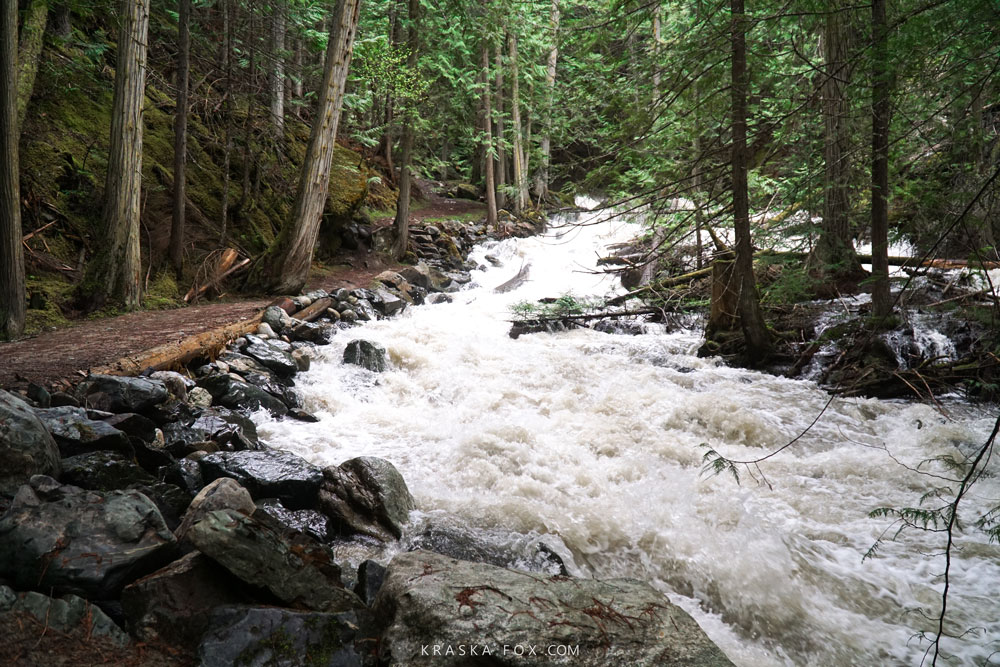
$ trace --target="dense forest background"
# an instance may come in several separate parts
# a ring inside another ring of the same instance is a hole
[[[473,185],[486,202],[490,224],[497,225],[497,209],[516,216],[532,208],[562,205],[575,193],[599,194],[622,207],[644,211],[653,255],[695,246],[697,258],[731,241],[745,279],[753,245],[801,250],[783,285],[786,290],[826,295],[859,283],[875,292],[874,310],[888,315],[887,240],[909,242],[917,254],[987,262],[997,260],[998,84],[997,5],[986,0],[837,2],[610,2],[472,2],[264,0],[23,0],[5,11],[5,144],[12,144],[19,190],[4,192],[4,313],[24,302],[28,332],[92,311],[176,304],[229,247],[255,264],[235,280],[253,289],[276,292],[302,286],[302,261],[370,241],[372,215],[396,216],[386,252],[404,259],[412,176]],[[719,326],[741,329],[754,346],[767,349],[766,333],[753,335],[752,303],[739,303],[740,318]],[[862,273],[854,245],[873,245],[873,274]],[[307,192],[309,168],[322,177],[325,159],[329,187]],[[5,313],[5,335],[16,335],[24,327]],[[20,262],[26,268],[23,288],[12,270]],[[288,259],[297,243],[302,257]]]

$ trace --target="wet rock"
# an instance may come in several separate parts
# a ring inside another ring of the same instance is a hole
[[[244,353],[257,361],[266,368],[274,372],[281,377],[289,377],[295,374],[297,370],[295,363],[290,354],[273,343],[252,335],[246,335],[246,345],[242,348]]]
[[[130,440],[137,439],[145,443],[153,443],[156,439],[156,424],[149,419],[141,415],[134,413],[125,413],[121,414],[113,415],[102,420],[110,426],[124,433]]]
[[[92,375],[77,387],[77,393],[85,407],[117,413],[128,412],[140,412],[164,402],[169,398],[169,394],[163,382],[158,380],[139,377],[126,377],[103,375]]]
[[[122,605],[132,633],[138,640],[146,642],[161,641],[192,653],[206,632],[213,609],[220,606],[250,602],[251,598],[242,591],[245,587],[238,579],[210,558],[198,552],[192,552],[161,569],[128,585],[122,592]]]
[[[292,319],[288,313],[283,309],[278,306],[270,306],[264,310],[262,317],[262,323],[267,325],[275,332],[279,333],[292,324]]]
[[[50,407],[61,407],[65,406],[80,407],[80,401],[74,396],[68,393],[59,391],[61,392],[53,392],[50,397]]]
[[[93,420],[88,417],[88,411],[82,408],[60,407],[59,408],[37,409],[36,414],[54,438],[63,456],[71,456],[82,453],[109,449],[132,454],[132,450],[127,435],[104,421]]]
[[[196,387],[188,392],[187,400],[190,405],[196,408],[202,409],[210,407],[213,402],[213,398],[210,392],[201,387]]]
[[[193,451],[192,445],[207,441],[213,441],[223,448],[240,450],[261,448],[255,425],[248,417],[220,406],[208,409],[192,420],[167,424],[163,428],[167,449],[179,458]]]
[[[298,408],[302,406],[302,400],[300,396],[292,387],[287,385],[293,383],[290,379],[280,382],[269,374],[247,373],[244,377],[247,383],[255,386],[263,390],[283,403],[289,408]]]
[[[236,664],[263,665],[278,667],[298,667],[302,665],[328,665],[332,667],[360,667],[364,664],[361,654],[354,646],[358,632],[358,618],[353,612],[333,613],[302,612],[270,607],[234,607],[216,608],[209,623],[209,629],[197,651],[201,667],[229,667]]]
[[[130,642],[129,636],[108,617],[99,607],[92,605],[83,598],[70,594],[57,599],[35,592],[18,593],[6,586],[0,586],[0,616],[21,613],[29,614],[39,621],[42,627],[63,634],[73,634],[78,628],[85,632],[87,637],[103,637],[111,641],[115,646],[124,647]]]
[[[503,267],[503,262],[499,258],[494,255],[490,254],[484,255],[484,259],[495,267]]]
[[[38,475],[19,489],[10,508],[0,521],[0,573],[20,588],[38,588],[82,595],[91,599],[109,599],[117,597],[123,586],[169,561],[175,551],[175,540],[154,503],[143,494],[132,490],[100,493],[60,484],[50,477]]]
[[[205,486],[200,467],[197,461],[185,458],[163,467],[159,471],[160,477],[167,483],[173,484],[189,495],[194,496]]]
[[[317,345],[326,345],[330,343],[332,338],[336,334],[336,329],[330,326],[313,322],[303,322],[296,326],[292,335],[293,340],[304,341],[313,343]]]
[[[426,301],[427,304],[432,305],[443,303],[453,303],[453,298],[449,295],[445,293],[435,293],[427,296]]]
[[[340,321],[347,323],[354,323],[359,319],[357,313],[351,308],[347,307],[342,309],[338,309],[340,314]]]
[[[256,335],[264,339],[270,339],[275,338],[278,336],[269,324],[263,322],[256,328]]]
[[[318,423],[320,419],[311,413],[301,409],[294,408],[289,410],[288,416],[297,420],[309,423]]]
[[[43,387],[34,383],[29,383],[26,393],[27,398],[34,402],[37,407],[43,408],[47,408],[51,406],[51,396],[47,390]]]
[[[386,568],[377,562],[372,560],[366,560],[361,563],[358,570],[357,581],[354,587],[355,593],[368,605],[372,605],[384,581],[386,572]]]
[[[331,531],[328,518],[319,512],[311,509],[291,510],[286,508],[279,499],[269,498],[257,501],[257,508],[291,529],[305,534],[321,542],[327,542],[331,537]]]
[[[32,408],[21,399],[0,389],[0,495],[12,495],[34,475],[39,474],[58,476],[60,472],[60,454],[58,446]]]
[[[178,540],[183,541],[191,527],[212,511],[221,510],[233,510],[249,515],[257,509],[249,492],[233,479],[227,478],[220,478],[211,482],[200,491],[191,502],[175,534]]]
[[[340,582],[340,569],[333,561],[330,549],[299,533],[288,530],[265,513],[257,511],[252,517],[233,510],[219,510],[208,514],[190,528],[186,536],[198,549],[218,562],[246,583],[266,589],[287,604],[318,611],[345,611],[364,606],[354,593],[343,588]]]
[[[408,520],[409,512],[415,508],[415,503],[400,473],[389,461],[374,457],[359,457],[347,461],[337,467],[329,467],[323,470],[323,482],[319,492],[319,509],[331,519],[339,532],[346,535],[361,534],[388,541],[402,536],[402,527]]]
[[[398,273],[408,282],[413,285],[429,291],[440,291],[452,280],[449,276],[424,262],[421,262],[415,265],[402,268]]]
[[[184,402],[172,399],[152,407],[144,411],[143,415],[153,421],[158,427],[162,428],[169,423],[183,421],[189,422],[194,420],[202,411]]]
[[[659,667],[681,666],[720,667],[733,665],[688,614],[646,583],[625,579],[603,581],[555,576],[547,577],[457,560],[429,552],[417,551],[398,555],[392,560],[374,606],[375,617],[388,621],[379,646],[380,660],[386,664],[450,666],[468,665],[468,656],[428,655],[425,646],[486,646],[493,651],[485,663],[498,666],[536,664],[540,659],[530,657],[526,647],[573,649],[575,653],[565,656],[565,664],[599,667],[611,664]],[[521,653],[503,650],[504,646],[525,648]]]
[[[278,450],[221,452],[204,457],[200,463],[205,480],[227,477],[234,479],[247,489],[254,498],[279,498],[290,509],[304,509],[313,507],[320,486],[324,478],[323,472],[317,467],[289,452]]]
[[[360,366],[374,372],[384,372],[387,367],[385,348],[373,342],[358,339],[349,342],[345,349],[343,356],[343,362]]]
[[[296,349],[292,351],[292,355],[297,367],[300,372],[308,371],[311,364],[311,355],[308,350],[302,349]]]
[[[386,317],[391,317],[404,310],[406,306],[406,301],[385,289],[381,288],[375,291],[380,304],[379,309],[382,314]]]
[[[262,364],[255,359],[236,352],[230,351],[220,356],[218,361],[222,361],[227,368],[218,370],[223,373],[234,372],[243,375],[250,372],[266,374],[269,373],[268,369]]]
[[[98,451],[68,457],[62,460],[63,470],[61,480],[64,484],[68,484],[95,491],[107,491],[124,489],[136,484],[155,484],[158,480],[120,453],[112,451]]]
[[[198,386],[207,390],[212,395],[214,403],[233,410],[251,410],[266,409],[273,415],[278,417],[283,416],[287,413],[287,407],[284,402],[258,387],[234,378],[232,374],[212,375],[202,378],[198,382]]]
[[[492,532],[487,530],[470,528],[464,525],[430,525],[414,535],[407,535],[405,540],[406,550],[426,550],[457,559],[525,571],[556,575],[569,575],[562,553],[571,559],[570,552],[557,537],[546,535],[527,542],[518,540],[512,541],[509,531]]]
[[[378,319],[378,313],[370,301],[362,298],[363,299],[358,299],[358,303],[355,305],[354,310],[356,313],[359,320],[364,321],[373,321]]]

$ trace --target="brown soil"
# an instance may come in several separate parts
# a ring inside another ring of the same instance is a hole
[[[81,321],[68,328],[42,333],[33,337],[9,343],[0,343],[0,387],[10,389],[26,386],[30,382],[50,387],[74,383],[84,377],[89,369],[109,364],[127,355],[132,355],[160,345],[179,341],[191,336],[252,317],[270,302],[271,298],[252,298],[237,301],[209,303],[170,310],[142,311],[114,317]],[[376,275],[394,265],[382,261],[375,253],[360,251],[339,258],[333,266],[315,268],[306,289],[326,289],[368,287]],[[425,201],[412,215],[413,221],[462,215],[484,208],[479,202],[448,199],[435,194],[424,194]],[[386,225],[390,219],[376,220],[376,225]]]

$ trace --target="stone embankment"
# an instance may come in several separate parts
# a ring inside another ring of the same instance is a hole
[[[467,252],[477,236],[426,229],[427,240],[447,236],[441,257],[430,256],[418,265],[380,275],[371,289],[321,291],[282,300],[267,309],[257,332],[234,341],[222,354],[178,371],[158,371],[135,377],[91,375],[69,392],[51,392],[36,386],[23,394],[0,392],[0,626],[23,630],[0,653],[12,664],[92,662],[105,665],[108,655],[130,656],[138,664],[371,665],[562,664],[585,665],[730,665],[689,616],[644,582],[583,580],[546,572],[519,572],[427,551],[404,552],[385,564],[369,560],[346,570],[334,551],[345,540],[393,543],[404,535],[415,502],[392,462],[363,455],[323,469],[260,439],[248,414],[263,408],[279,419],[313,420],[295,389],[295,375],[308,369],[315,348],[369,320],[397,315],[412,304],[441,302],[469,280],[468,268],[452,252]],[[386,350],[359,337],[346,346],[344,360],[376,373],[387,370]],[[72,640],[73,659],[53,660]],[[294,317],[306,311],[320,316],[309,322]]]

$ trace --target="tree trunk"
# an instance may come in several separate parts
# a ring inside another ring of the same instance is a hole
[[[504,81],[502,61],[502,46],[497,44],[494,51],[495,71],[495,86],[496,104],[495,108],[496,122],[496,151],[497,155],[495,163],[496,199],[498,208],[506,208],[506,195],[502,190],[507,183],[506,166],[506,149],[504,143],[505,130],[504,113]]]
[[[771,346],[770,336],[761,313],[753,269],[753,251],[749,215],[747,143],[746,145],[747,120],[748,77],[746,71],[746,54],[745,33],[747,25],[743,0],[731,0],[732,24],[732,133],[733,137],[732,156],[732,187],[736,246],[735,277],[739,291],[739,306],[740,322],[746,346],[748,359],[752,365],[762,361],[767,355]]]
[[[658,5],[654,8],[652,17],[653,45],[652,51],[653,59],[653,69],[652,73],[653,93],[653,106],[659,104],[662,95],[661,84],[661,74],[660,55],[662,39],[662,7]]]
[[[552,0],[550,19],[550,23],[552,35],[552,43],[548,56],[546,74],[546,103],[543,124],[543,133],[540,141],[541,165],[536,175],[535,188],[535,196],[537,201],[541,202],[548,197],[549,181],[549,172],[551,156],[552,110],[554,101],[558,54],[560,13],[558,4],[558,0]]]
[[[33,91],[38,68],[40,54],[42,49],[48,11],[48,0],[32,0],[26,11],[20,35],[18,62],[17,95],[17,116],[19,129],[23,123]]]
[[[398,260],[404,256],[408,249],[409,217],[412,175],[411,168],[415,129],[416,108],[405,108],[405,121],[401,142],[401,160],[399,189],[395,222],[395,239],[392,250],[393,257]],[[419,0],[409,0],[408,11],[409,26],[408,31],[408,45],[407,68],[412,72],[417,71],[419,44],[419,18],[420,4]]]
[[[149,0],[123,0],[122,4],[108,162],[101,232],[98,242],[100,249],[88,265],[87,272],[79,292],[81,304],[89,309],[99,308],[109,302],[134,311],[140,304],[140,278],[141,268],[139,238],[144,94],[146,71],[147,37],[149,18]]]
[[[292,216],[283,226],[275,242],[253,266],[248,284],[272,293],[297,293],[306,283],[329,189],[330,173],[347,77],[359,18],[360,0],[338,0],[330,32],[323,79],[317,111],[301,173]]]
[[[25,321],[25,285],[20,212],[18,142],[18,60],[17,37],[18,19],[17,2],[4,2],[0,14],[0,339],[10,339],[18,336],[23,332]]]
[[[873,118],[872,143],[871,231],[872,241],[872,313],[875,318],[885,318],[891,314],[892,308],[888,274],[888,162],[890,99],[890,86],[888,66],[886,12],[885,0],[873,0],[872,11],[873,46],[872,99]]]
[[[295,73],[292,87],[293,99],[295,100],[294,111],[296,118],[301,119],[301,101],[304,95],[303,80],[303,47],[301,38],[295,41],[294,61]]]
[[[69,2],[56,2],[53,10],[51,28],[51,33],[63,40],[70,38],[72,28]]]
[[[225,145],[222,171],[223,185],[220,207],[220,245],[225,245],[228,225],[231,178],[230,170],[233,142],[234,121],[232,107],[232,99],[235,92],[232,69],[232,50],[234,38],[233,18],[231,14],[231,0],[222,0],[222,11],[224,31],[223,50],[223,59],[226,90],[223,105],[223,111],[225,126]]]
[[[174,122],[174,180],[172,225],[168,253],[177,278],[181,279],[183,268],[183,254],[185,230],[186,176],[186,153],[190,54],[190,24],[191,0],[179,0],[178,26],[177,81],[177,98]]]
[[[511,73],[511,132],[513,140],[512,148],[513,156],[513,184],[516,190],[513,209],[519,213],[528,206],[528,189],[520,113],[518,52],[517,37],[511,32],[508,37],[508,43]]]
[[[284,74],[285,26],[285,8],[282,3],[276,2],[272,6],[271,37],[274,65],[271,75],[271,97],[270,112],[276,137],[282,138],[284,130],[284,96],[285,78]]]
[[[480,82],[482,86],[481,93],[481,106],[482,126],[484,133],[485,175],[485,191],[487,206],[487,227],[498,228],[498,223],[495,190],[494,164],[490,155],[493,143],[492,131],[489,77],[489,46],[485,36],[482,40],[480,58],[481,71]]]
[[[861,279],[863,272],[854,247],[849,221],[850,201],[849,187],[850,177],[850,152],[849,103],[845,92],[852,76],[849,60],[849,29],[848,20],[843,11],[833,11],[826,16],[823,40],[825,67],[822,90],[824,122],[824,158],[825,164],[823,220],[819,239],[810,262],[821,277],[832,282]]]

